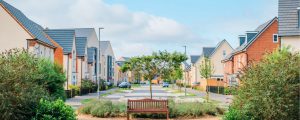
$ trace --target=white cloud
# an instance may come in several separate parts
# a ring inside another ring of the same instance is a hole
[[[118,4],[110,5],[101,0],[42,0],[44,1],[36,0],[24,0],[20,1],[12,1],[11,3],[25,13],[27,16],[43,26],[51,28],[61,28],[84,27],[104,27],[101,38],[103,40],[111,40],[115,54],[119,57],[122,56],[133,56],[137,55],[148,54],[153,51],[166,49],[169,50],[175,50],[188,42],[194,42],[191,44],[197,44],[201,43],[198,37],[188,28],[184,25],[174,20],[167,18],[138,11],[131,11],[125,6]]]

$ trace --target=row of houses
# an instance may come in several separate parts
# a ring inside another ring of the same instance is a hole
[[[65,89],[69,89],[69,85],[75,85],[80,86],[82,80],[86,79],[96,82],[101,79],[106,81],[115,83],[116,78],[115,71],[115,58],[113,50],[110,41],[100,41],[98,37],[94,28],[73,28],[63,29],[59,28],[54,29],[50,28],[44,28],[40,25],[31,20],[26,16],[19,10],[6,2],[2,0],[0,0],[0,51],[3,52],[10,49],[17,48],[22,48],[26,49],[38,57],[48,59],[62,66],[64,71],[66,75],[67,80],[65,85]]]
[[[286,46],[290,46],[292,51],[300,51],[300,0],[279,0],[278,18],[276,17],[260,25],[254,30],[246,31],[245,34],[237,36],[239,44],[237,48],[233,49],[225,39],[219,43],[214,47],[202,47],[202,55],[194,55],[190,56],[191,64],[186,63],[183,65],[184,73],[184,80],[187,81],[191,85],[194,83],[200,83],[200,87],[202,90],[206,90],[208,86],[215,87],[220,86],[222,87],[239,85],[239,80],[238,78],[244,68],[248,66],[253,63],[259,62],[265,54]],[[213,66],[213,72],[211,76],[211,79],[207,80],[202,77],[200,73],[199,66],[203,64],[204,58],[208,58]]]

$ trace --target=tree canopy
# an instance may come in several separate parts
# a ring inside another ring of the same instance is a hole
[[[166,78],[170,78],[170,75],[180,68],[181,63],[187,59],[186,55],[182,54],[183,53],[176,52],[170,53],[166,51],[160,51],[158,52],[153,52],[152,55],[142,56],[134,57],[132,58],[123,65],[121,69],[123,71],[121,72],[131,71],[134,73],[138,73],[142,75],[146,80],[150,80],[150,87],[151,97],[152,99],[151,84],[151,80],[155,78],[156,77]]]

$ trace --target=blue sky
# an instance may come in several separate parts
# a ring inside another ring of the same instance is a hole
[[[125,56],[133,56],[149,54],[153,51],[161,50],[178,51],[183,51],[183,45],[188,45],[188,54],[201,54],[201,47],[206,46],[214,46],[220,41],[224,39],[228,40],[234,48],[237,47],[237,36],[244,33],[245,31],[254,30],[256,27],[277,15],[278,0],[63,0],[42,0],[24,0],[20,1],[14,0],[9,2],[22,11],[31,19],[45,27],[54,28],[87,27],[92,27],[96,28],[100,26],[105,28],[102,33],[101,39],[111,41],[116,57]]]

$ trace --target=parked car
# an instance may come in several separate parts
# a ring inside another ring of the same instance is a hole
[[[167,82],[163,82],[162,87],[169,87],[169,83]]]
[[[193,82],[191,88],[194,89],[200,86],[200,82]]]
[[[113,85],[113,83],[111,82],[105,82],[105,83],[108,87],[112,87]]]
[[[121,88],[131,88],[131,84],[128,82],[123,82],[119,84],[118,87]]]

